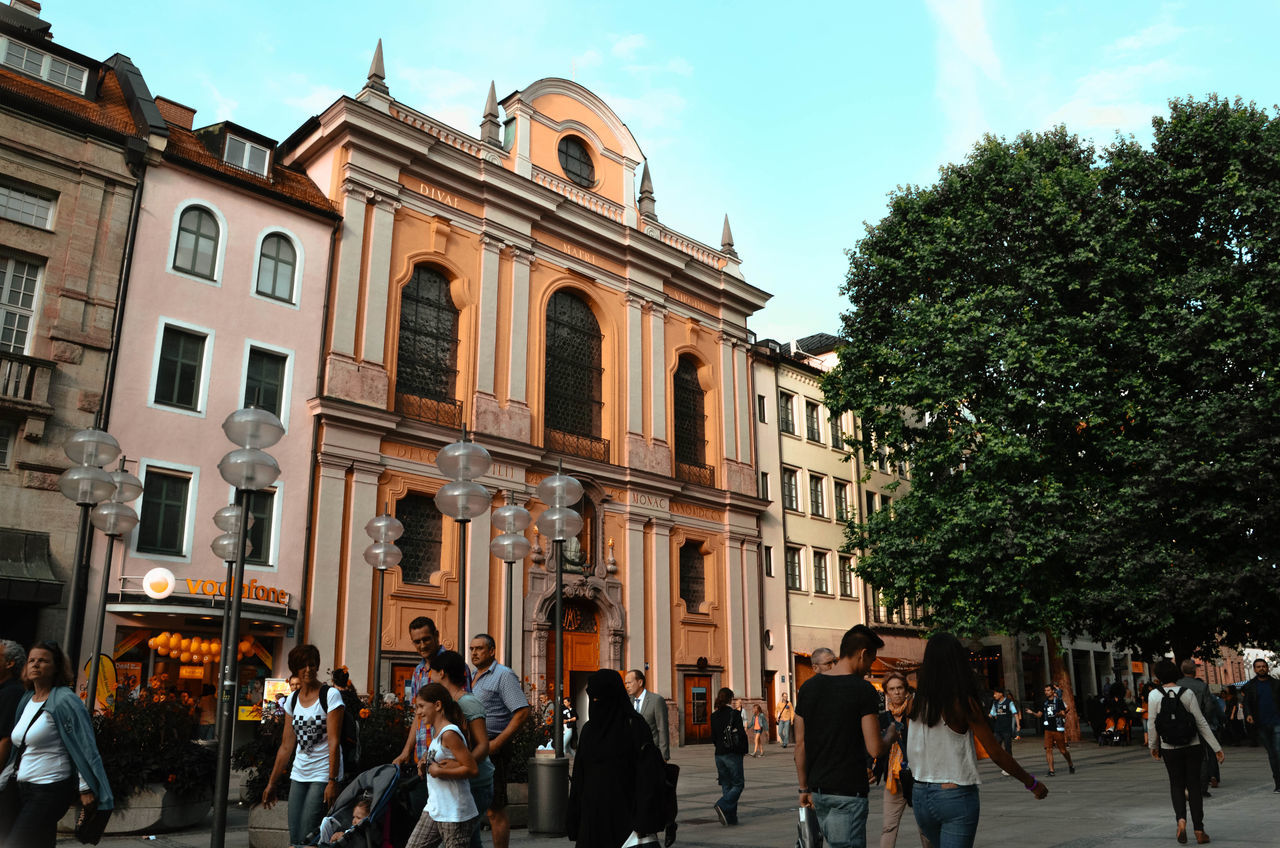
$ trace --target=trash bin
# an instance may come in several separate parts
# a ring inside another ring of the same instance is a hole
[[[528,760],[529,777],[528,792],[528,829],[531,835],[554,837],[563,837],[566,833],[567,804],[569,787],[569,759],[565,757],[534,756]]]

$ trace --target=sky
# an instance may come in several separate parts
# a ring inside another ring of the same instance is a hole
[[[152,92],[197,108],[196,127],[229,119],[280,141],[339,97],[362,88],[378,38],[382,38],[388,85],[395,99],[476,136],[490,80],[501,98],[543,77],[570,77],[595,92],[627,123],[649,162],[660,221],[715,247],[727,213],[746,280],[774,296],[748,323],[760,337],[789,340],[817,332],[837,332],[848,303],[839,293],[853,249],[869,224],[882,219],[895,187],[933,184],[941,165],[961,161],[985,132],[1005,137],[1062,125],[1103,147],[1121,133],[1149,143],[1151,117],[1167,113],[1168,99],[1215,93],[1273,106],[1280,55],[1273,43],[1280,24],[1278,3],[1051,2],[1040,0],[922,0],[777,3],[655,0],[646,4],[561,0],[471,3],[405,2],[123,2],[44,0],[42,14],[58,43],[98,59],[123,52],[140,68]]]

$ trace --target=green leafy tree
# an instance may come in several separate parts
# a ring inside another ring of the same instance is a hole
[[[933,625],[967,634],[1024,631],[1090,635],[1141,651],[1212,651],[1217,642],[1269,641],[1280,635],[1277,533],[1280,409],[1275,372],[1280,346],[1280,293],[1274,236],[1280,213],[1280,124],[1252,105],[1215,99],[1173,102],[1168,119],[1156,119],[1152,149],[1122,139],[1101,154],[1062,128],[1005,141],[987,136],[963,163],[944,168],[936,185],[896,191],[888,214],[851,250],[840,365],[824,382],[829,405],[860,414],[864,451],[876,444],[901,446],[912,463],[912,488],[893,508],[849,529],[854,545],[863,549],[858,571],[891,602],[920,597],[934,610]]]

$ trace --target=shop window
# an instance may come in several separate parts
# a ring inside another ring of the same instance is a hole
[[[458,326],[458,310],[451,299],[448,279],[437,269],[419,265],[401,292],[401,306],[396,369],[396,393],[436,401],[450,401],[454,400],[457,369]]]
[[[254,406],[271,412],[279,418],[282,414],[288,356],[256,348],[250,348],[246,371],[244,406]]]
[[[801,561],[801,553],[799,548],[787,547],[785,551],[785,571],[787,588],[793,590],[802,590]]]
[[[165,326],[162,337],[154,396],[155,403],[194,411],[198,409],[205,351],[206,336],[170,326]]]
[[[144,488],[138,526],[137,551],[141,553],[175,556],[183,556],[186,552],[187,510],[191,479],[188,475],[165,471],[155,468],[148,468],[145,474]]]
[[[404,533],[397,542],[403,553],[400,569],[405,584],[432,585],[441,568],[441,558],[443,519],[431,496],[411,492],[396,503],[396,516],[404,525]]]
[[[679,585],[680,597],[685,603],[688,612],[703,612],[703,605],[705,601],[705,559],[700,541],[683,543],[679,552]]]
[[[603,338],[596,318],[588,304],[578,296],[568,291],[556,291],[549,300],[546,313],[546,345],[544,419],[548,429],[576,436],[599,438],[602,434],[602,354]]]

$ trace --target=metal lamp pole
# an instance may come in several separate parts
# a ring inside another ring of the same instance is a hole
[[[552,540],[556,565],[555,596],[555,644],[556,672],[554,684],[553,727],[553,745],[557,759],[564,756],[562,707],[564,668],[563,645],[563,547],[565,540],[578,536],[583,526],[583,518],[569,505],[578,503],[583,495],[583,487],[574,477],[564,475],[561,467],[555,475],[545,478],[537,487],[538,497],[548,506],[537,519],[538,531]]]
[[[236,691],[238,680],[238,658],[234,646],[238,643],[243,581],[247,543],[248,521],[239,521],[234,577],[228,584],[227,595],[230,640],[223,643],[221,657],[221,678],[219,710],[222,715],[222,733],[218,739],[211,848],[224,848],[231,765],[232,741],[235,723]],[[263,450],[277,443],[284,434],[284,427],[276,416],[265,410],[249,407],[232,412],[223,423],[223,429],[231,443],[242,446],[225,455],[218,467],[222,478],[235,488],[240,517],[248,515],[250,493],[270,487],[280,475],[280,468],[275,459]]]
[[[389,504],[383,514],[375,517],[366,524],[365,531],[374,542],[363,552],[365,561],[377,570],[378,577],[377,592],[377,607],[375,637],[376,641],[375,654],[373,695],[376,703],[381,694],[381,645],[383,626],[383,601],[385,574],[388,568],[397,566],[401,561],[403,555],[401,549],[393,543],[404,533],[404,526],[399,520],[389,514]]]
[[[507,666],[512,667],[516,640],[512,612],[512,599],[514,590],[512,573],[514,562],[523,560],[529,553],[531,546],[523,532],[531,522],[530,513],[522,507],[513,503],[511,493],[507,491],[507,503],[493,511],[492,520],[495,526],[503,532],[490,543],[491,555],[505,563],[507,569],[506,630]]]
[[[233,503],[218,510],[213,519],[216,526],[223,532],[210,543],[212,552],[226,563],[226,593],[223,598],[219,661],[220,670],[225,654],[232,642],[231,629],[230,603],[236,563],[240,546],[240,536],[241,508]],[[219,703],[215,718],[215,739],[220,740],[224,733],[224,711]],[[247,538],[247,532],[254,524],[254,517],[250,513],[247,518],[246,537],[244,544],[246,557],[253,552],[253,545]]]
[[[115,540],[120,536],[128,534],[138,523],[138,516],[129,503],[141,495],[143,488],[138,478],[124,470],[125,459],[121,456],[119,470],[110,473],[116,490],[110,499],[101,503],[93,509],[90,515],[90,521],[108,540],[103,561],[101,586],[98,604],[94,648],[90,660],[87,704],[91,714],[95,711],[97,688],[100,670],[100,657],[105,626],[106,606],[110,583],[110,572]]]
[[[491,505],[490,494],[484,486],[475,481],[487,473],[491,464],[490,456],[485,448],[468,439],[465,426],[460,441],[445,446],[438,452],[436,463],[440,472],[452,481],[445,484],[434,497],[435,505],[442,513],[454,518],[459,527],[458,566],[459,603],[458,616],[458,647],[460,652],[467,643],[466,614],[467,571],[466,566],[466,546],[467,526],[471,519],[487,512]]]

